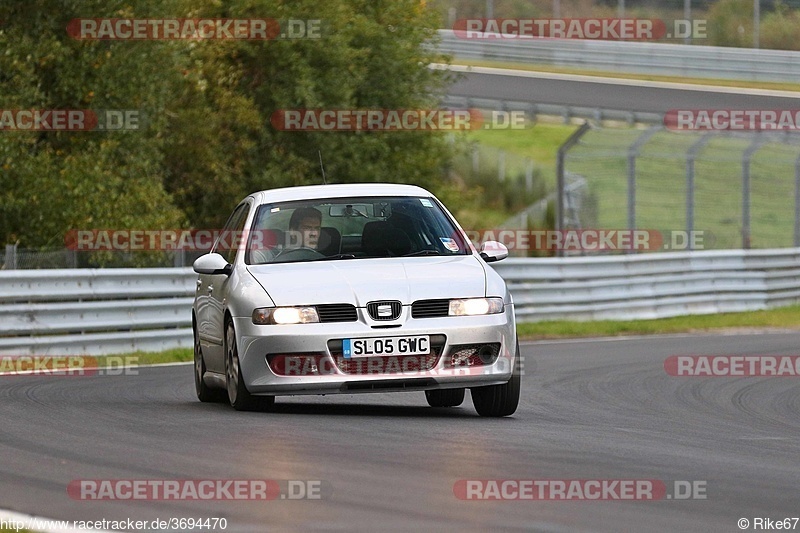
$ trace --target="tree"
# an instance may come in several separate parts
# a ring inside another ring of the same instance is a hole
[[[142,130],[129,132],[0,132],[0,236],[28,247],[59,246],[68,229],[220,227],[236,202],[253,190],[320,182],[318,152],[322,153],[332,182],[398,181],[444,190],[442,169],[449,153],[443,134],[420,132],[371,132],[333,133],[276,131],[269,123],[275,110],[301,108],[434,108],[447,81],[446,74],[427,68],[429,63],[443,60],[426,44],[432,41],[439,23],[419,0],[302,0],[289,4],[276,0],[238,0],[223,3],[213,0],[135,0],[125,1],[34,0],[0,7],[0,79],[0,109],[123,109],[140,111],[145,118]],[[320,38],[261,41],[214,40],[204,41],[111,41],[75,40],[66,33],[67,24],[75,18],[207,18],[319,19],[323,24]]]

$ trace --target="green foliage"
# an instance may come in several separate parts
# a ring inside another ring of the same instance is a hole
[[[163,142],[156,133],[166,121],[159,118],[176,79],[163,70],[173,55],[168,46],[148,47],[148,43],[113,43],[74,40],[67,36],[65,29],[70,18],[91,15],[107,7],[102,3],[85,2],[78,7],[72,2],[51,2],[39,0],[5,7],[0,14],[5,23],[0,32],[0,85],[0,109],[137,109],[153,118],[149,129],[136,132],[3,132],[0,137],[0,195],[2,206],[0,213],[0,233],[7,242],[19,242],[23,247],[62,246],[64,233],[71,228],[103,227],[111,228],[176,227],[185,220],[162,186],[165,176],[162,164]]]
[[[442,134],[418,132],[356,133],[282,132],[269,125],[272,114],[280,109],[345,108],[435,108],[447,81],[447,74],[427,68],[428,63],[444,59],[422,44],[434,38],[439,22],[419,0],[348,0],[283,2],[278,0],[174,0],[88,1],[66,0],[33,0],[0,6],[0,109],[134,109],[146,116],[142,130],[121,132],[1,132],[0,139],[0,235],[7,242],[19,242],[22,247],[60,246],[68,229],[220,227],[237,201],[254,190],[320,182],[318,151],[322,152],[330,182],[406,182],[446,192],[451,186],[442,179],[450,150]],[[67,36],[66,27],[71,18],[229,18],[322,19],[322,38],[268,41],[80,41]]]
[[[752,47],[753,41],[753,5],[751,0],[720,0],[714,3],[708,11],[708,37],[711,45],[718,46],[745,47]]]
[[[763,18],[761,22],[760,37],[760,46],[764,48],[788,50],[800,50],[800,11],[790,9],[783,3],[777,2],[774,11],[767,13]]]

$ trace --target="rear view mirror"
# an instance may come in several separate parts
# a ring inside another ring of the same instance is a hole
[[[372,211],[372,206],[368,204],[335,204],[330,206],[329,215],[332,217],[369,217]]]

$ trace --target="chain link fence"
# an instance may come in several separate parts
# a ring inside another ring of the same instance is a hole
[[[472,141],[460,144],[455,152],[452,162],[452,173],[471,187],[480,187],[482,196],[488,202],[494,202],[499,208],[510,211],[518,211],[545,196],[545,187],[540,170],[532,159],[501,149]]]
[[[564,155],[564,173],[584,177],[587,183],[577,212],[569,212],[566,192],[562,192],[564,203],[559,219],[562,228],[647,229],[663,231],[702,232],[702,248],[711,249],[800,247],[800,135],[792,133],[756,132],[728,133],[690,133],[667,130],[658,125],[646,128],[620,129],[597,127],[589,128]]]

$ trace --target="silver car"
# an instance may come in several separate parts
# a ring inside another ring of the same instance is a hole
[[[210,253],[196,259],[193,269],[199,274],[193,308],[195,385],[200,401],[227,401],[238,410],[268,409],[280,395],[423,391],[431,407],[460,406],[469,387],[476,411],[482,416],[507,416],[515,412],[519,398],[521,365],[512,298],[503,279],[487,264],[507,257],[508,251],[501,243],[486,242],[478,252],[450,213],[430,192],[416,186],[387,184],[351,184],[296,187],[261,191],[248,196],[233,211]]]

